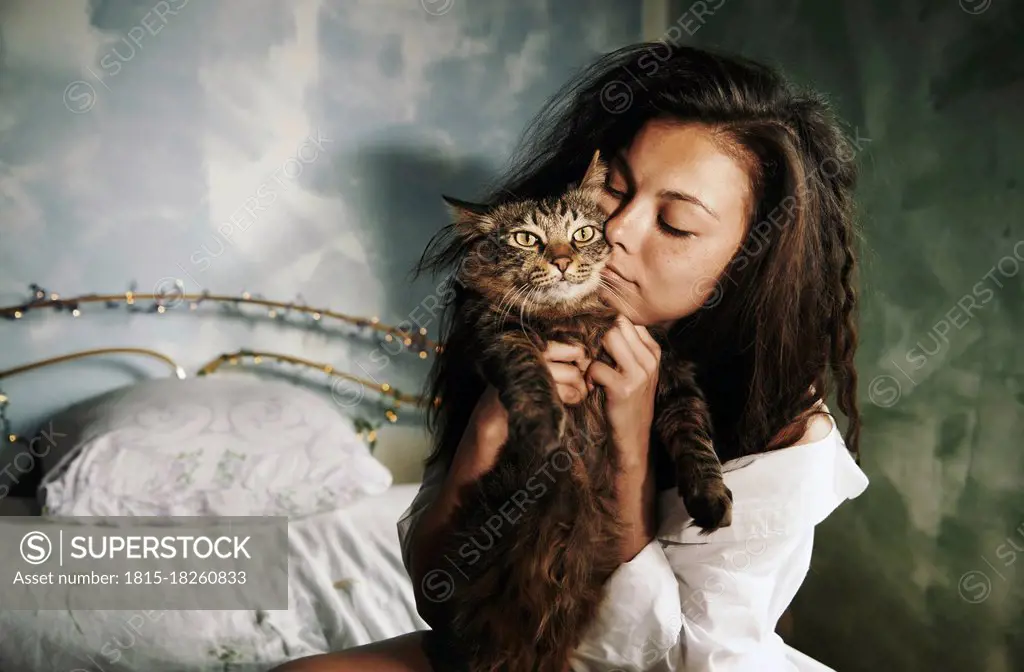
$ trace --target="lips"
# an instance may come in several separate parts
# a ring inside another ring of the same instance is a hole
[[[631,280],[625,276],[613,266],[610,264],[606,264],[603,271],[611,274],[617,279],[623,282],[630,284],[636,284]]]

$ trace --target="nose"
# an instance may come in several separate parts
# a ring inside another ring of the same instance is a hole
[[[565,242],[555,242],[547,248],[545,256],[552,265],[556,266],[563,275],[570,264],[571,264],[573,251],[571,246]]]
[[[625,204],[606,221],[604,229],[605,238],[611,246],[621,248],[623,252],[631,253],[638,247],[642,233],[642,215],[636,198]]]

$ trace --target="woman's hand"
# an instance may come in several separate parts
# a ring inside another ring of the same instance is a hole
[[[501,401],[496,388],[488,385],[474,409],[468,422],[464,441],[466,448],[460,448],[455,457],[453,468],[465,476],[477,476],[487,470],[496,462],[499,450],[508,438],[508,413]],[[555,382],[560,399],[566,405],[578,404],[587,396],[588,388],[583,376],[591,362],[582,346],[551,342],[544,351],[543,358]]]
[[[588,387],[584,375],[591,363],[583,346],[556,342],[549,342],[543,354],[543,358],[556,384],[557,391],[562,402],[567,405],[574,405],[583,401],[588,393]]]
[[[661,354],[660,347],[645,327],[632,324],[626,317],[620,315],[614,327],[607,332],[603,341],[604,349],[617,364],[614,368],[602,362],[592,362],[585,376],[588,383],[604,387],[606,399],[605,407],[620,462],[620,471],[616,486],[620,517],[628,525],[622,541],[621,556],[624,563],[632,560],[653,538],[656,525],[654,480],[650,468],[649,447]]]
[[[604,350],[615,360],[616,368],[599,361],[591,364],[585,376],[588,383],[601,385],[606,390],[606,410],[623,466],[627,468],[646,468],[649,439],[652,426],[661,352],[660,347],[645,327],[632,324],[626,317],[619,315],[614,327],[607,332],[603,341]]]

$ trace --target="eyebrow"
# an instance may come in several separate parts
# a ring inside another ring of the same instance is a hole
[[[703,209],[720,222],[720,218],[718,214],[694,195],[688,193],[671,190],[661,190],[658,194],[660,198],[665,198],[672,200],[687,202],[697,206]]]
[[[720,217],[715,211],[694,195],[686,192],[682,192],[675,190],[662,189],[658,193],[658,197],[660,198],[689,203],[697,206],[704,210],[717,220],[721,221]],[[631,184],[633,183],[633,172],[624,155],[620,152],[614,156],[612,163],[617,164],[627,175]]]

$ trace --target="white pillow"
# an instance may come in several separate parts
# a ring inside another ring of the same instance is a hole
[[[54,418],[47,426],[54,446],[44,460],[43,501],[49,514],[61,516],[171,515],[302,516],[342,507],[363,497],[384,492],[392,484],[392,473],[378,461],[329,398],[285,382],[229,375],[182,380],[166,379],[148,381],[122,388],[78,405]]]

